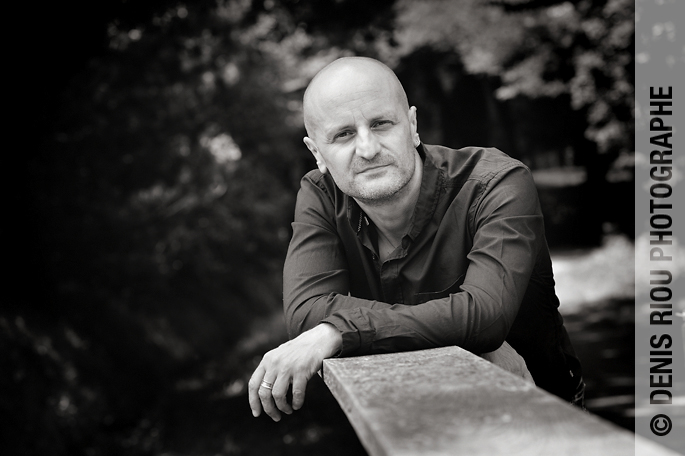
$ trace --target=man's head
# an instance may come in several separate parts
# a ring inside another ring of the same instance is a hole
[[[304,98],[304,118],[308,136],[304,138],[304,142],[315,157],[321,172],[330,172],[338,187],[345,193],[363,202],[370,203],[388,201],[406,186],[415,174],[418,139],[415,107],[409,107],[406,95],[397,77],[387,66],[373,59],[353,57],[336,60],[318,73],[307,88]]]

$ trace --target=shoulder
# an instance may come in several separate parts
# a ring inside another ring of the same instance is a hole
[[[453,149],[441,146],[425,145],[426,158],[431,160],[436,167],[443,171],[446,181],[464,181],[470,179],[487,182],[514,169],[519,169],[526,173],[530,173],[529,169],[521,162],[513,158],[496,148],[474,147],[467,147],[459,149]]]
[[[530,170],[521,162],[494,148],[468,147],[456,150],[440,146],[427,146],[425,150],[427,159],[431,159],[434,165],[440,169],[440,186],[449,198],[460,198],[468,202],[472,209],[487,201],[497,201],[514,197],[527,200],[534,205],[538,204],[537,190]]]
[[[309,194],[313,193],[318,195],[319,193],[328,195],[332,199],[334,199],[337,188],[331,176],[328,174],[321,173],[318,169],[313,169],[303,176],[300,182],[300,193]]]
[[[300,188],[298,192],[295,211],[295,220],[299,219],[301,216],[314,215],[322,216],[327,219],[334,219],[336,213],[340,211],[339,206],[344,204],[344,195],[339,191],[332,178],[329,174],[323,174],[319,170],[315,169],[303,176],[300,182]]]

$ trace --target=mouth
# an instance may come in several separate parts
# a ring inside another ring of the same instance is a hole
[[[357,174],[362,174],[380,170],[388,166],[388,164],[382,164],[380,165],[376,165],[368,167],[365,168],[360,171],[357,172]]]

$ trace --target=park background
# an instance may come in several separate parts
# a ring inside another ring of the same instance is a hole
[[[35,40],[25,61],[30,134],[22,139],[35,147],[16,152],[17,165],[9,168],[17,182],[8,198],[12,217],[3,229],[11,272],[5,276],[9,292],[0,309],[0,453],[9,454],[96,455],[365,454],[341,410],[317,377],[310,383],[304,409],[278,423],[250,416],[245,383],[263,353],[286,339],[281,310],[281,276],[299,178],[315,165],[303,143],[302,94],[309,80],[323,65],[344,54],[377,57],[395,69],[417,111],[422,141],[456,148],[473,145],[497,147],[531,167],[539,190],[564,318],[586,372],[588,410],[631,430],[633,417],[634,229],[634,4],[627,0],[413,0],[222,0],[129,2],[108,0],[44,5],[32,13],[30,27]]]

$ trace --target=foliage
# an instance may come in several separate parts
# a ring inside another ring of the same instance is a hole
[[[126,29],[115,21],[108,24],[109,48],[90,61],[63,89],[40,156],[29,162],[40,243],[50,289],[33,300],[15,301],[3,316],[2,340],[9,345],[10,361],[2,370],[16,373],[6,391],[17,393],[14,405],[25,411],[16,421],[20,443],[65,454],[123,445],[136,431],[144,415],[186,371],[223,357],[246,333],[252,320],[280,308],[281,262],[287,243],[297,174],[302,174],[307,156],[298,152],[299,134],[280,89],[282,65],[259,47],[259,25],[242,25],[245,12],[228,6],[215,10],[174,6]],[[53,432],[43,432],[36,422],[48,423]]]
[[[381,47],[387,58],[396,60],[426,46],[442,51],[453,50],[459,55],[468,73],[497,76],[500,81],[494,92],[498,100],[510,100],[520,96],[528,98],[569,96],[571,107],[584,113],[587,122],[586,137],[596,144],[600,153],[633,153],[632,123],[634,83],[633,79],[634,5],[629,0],[573,1],[547,1],[483,2],[476,0],[423,0],[398,2],[397,28],[393,38],[400,44],[394,49],[385,45]]]

